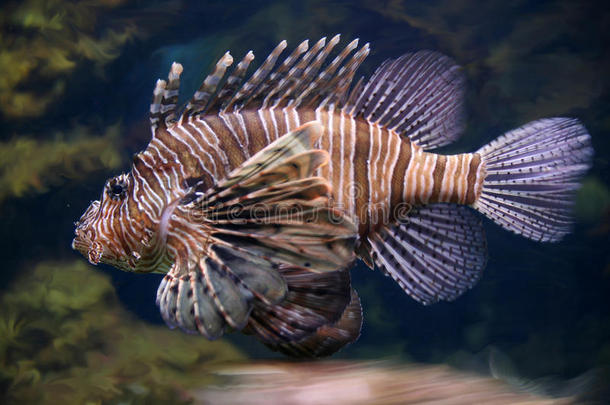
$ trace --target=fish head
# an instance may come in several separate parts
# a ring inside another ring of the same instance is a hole
[[[129,206],[129,200],[132,195],[132,179],[130,174],[122,174],[107,180],[100,200],[92,201],[81,217],[75,224],[75,236],[71,246],[86,257],[91,264],[105,263],[126,271],[134,271],[139,257],[137,250],[133,248],[132,243],[126,239],[127,233],[126,227],[131,227],[129,234],[138,235],[137,228],[141,226],[137,218],[131,218]]]

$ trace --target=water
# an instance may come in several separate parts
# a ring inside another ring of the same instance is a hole
[[[189,98],[214,62],[229,48],[236,58],[253,48],[259,62],[283,38],[292,44],[342,32],[343,44],[355,37],[371,43],[372,51],[360,72],[369,75],[382,60],[417,49],[435,49],[450,56],[463,66],[468,80],[466,133],[448,152],[471,151],[508,130],[537,118],[565,115],[580,118],[591,134],[596,155],[577,198],[575,231],[558,244],[539,244],[515,236],[486,221],[490,260],[480,284],[455,302],[423,307],[411,299],[391,280],[358,264],[352,274],[364,308],[365,322],[360,340],[334,357],[350,361],[387,358],[406,363],[448,364],[463,370],[489,372],[490,353],[498,351],[521,380],[553,382],[542,389],[580,376],[594,374],[610,365],[610,263],[608,255],[610,224],[609,157],[610,69],[610,9],[594,2],[548,1],[387,1],[381,6],[375,1],[209,2],[188,5],[175,1],[143,3],[124,0],[80,3],[27,1],[4,3],[2,13],[0,105],[2,124],[0,196],[3,272],[0,336],[0,386],[10,402],[50,400],[53,396],[70,400],[132,401],[175,398],[172,390],[205,385],[209,368],[231,361],[256,362],[279,357],[249,337],[234,335],[215,343],[165,330],[154,302],[159,277],[129,274],[104,266],[92,267],[70,249],[74,222],[91,200],[98,198],[106,178],[129,168],[129,156],[145,147],[150,135],[147,112],[155,79],[164,76],[173,60],[183,63],[182,98]]]

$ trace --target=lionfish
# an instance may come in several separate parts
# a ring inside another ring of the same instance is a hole
[[[486,237],[477,210],[506,229],[537,241],[557,241],[570,231],[574,193],[594,154],[587,131],[575,118],[540,119],[506,133],[473,153],[446,155],[430,152],[455,140],[463,130],[464,77],[459,67],[448,57],[432,51],[420,51],[384,61],[368,80],[361,78],[353,85],[355,73],[369,52],[369,43],[359,48],[357,38],[325,64],[339,40],[338,34],[328,42],[323,38],[310,48],[306,40],[279,62],[287,43],[283,40],[247,80],[244,76],[255,55],[250,50],[229,75],[226,70],[234,61],[229,52],[223,55],[180,114],[177,105],[181,65],[173,62],[167,81],[157,80],[150,109],[152,139],[145,150],[134,156],[131,171],[108,180],[99,201],[93,201],[76,224],[73,246],[93,264],[106,263],[126,271],[165,274],[155,300],[167,325],[214,339],[233,329],[252,334],[272,349],[292,356],[313,357],[330,355],[359,337],[362,321],[361,302],[350,281],[349,268],[357,257],[389,275],[412,297],[423,304],[453,300],[477,283],[487,261]]]

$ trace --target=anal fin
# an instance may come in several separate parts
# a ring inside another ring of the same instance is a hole
[[[413,209],[406,220],[369,237],[375,263],[396,281],[413,298],[426,305],[442,300],[452,301],[476,284],[486,264],[487,252],[485,234],[480,220],[470,208],[453,204],[433,204]]]

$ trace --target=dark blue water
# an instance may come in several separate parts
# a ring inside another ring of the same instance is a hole
[[[252,48],[260,61],[283,38],[291,45],[342,32],[343,44],[356,37],[371,44],[372,51],[360,72],[369,75],[382,60],[415,50],[434,49],[450,56],[463,66],[467,79],[467,126],[464,136],[446,152],[472,151],[508,130],[537,118],[557,116],[578,117],[590,132],[595,150],[593,165],[577,197],[575,231],[557,244],[540,244],[515,236],[486,221],[490,259],[480,284],[455,302],[423,307],[407,296],[393,281],[359,263],[352,272],[354,286],[360,292],[365,318],[361,339],[335,356],[346,359],[389,358],[474,369],[493,347],[508,356],[521,377],[533,380],[551,376],[559,382],[610,366],[610,74],[610,8],[599,2],[549,1],[321,1],[239,1],[183,2],[95,1],[82,4],[61,1],[48,5],[32,0],[2,4],[0,48],[0,103],[1,135],[0,189],[2,273],[2,321],[0,329],[0,388],[12,402],[50,400],[44,390],[67,400],[89,398],[113,399],[130,398],[121,380],[146,387],[148,399],[164,399],[174,382],[192,387],[194,360],[179,361],[170,372],[163,368],[164,348],[192,344],[193,340],[171,340],[181,332],[157,332],[164,326],[154,302],[159,276],[127,274],[105,266],[92,267],[70,249],[74,223],[91,200],[99,198],[105,179],[128,168],[129,156],[145,147],[150,135],[147,115],[154,81],[166,75],[172,60],[183,63],[182,98],[187,100],[216,60],[228,49],[236,59]],[[234,335],[208,346],[202,337],[198,356],[221,360],[278,358],[252,338]],[[140,334],[143,350],[133,360],[129,337],[141,328],[152,328]],[[109,283],[89,292],[86,283]],[[125,364],[112,361],[121,352]],[[88,376],[95,376],[97,383],[88,385]],[[111,349],[114,341],[126,349]],[[100,382],[101,375],[110,376],[107,383]]]

